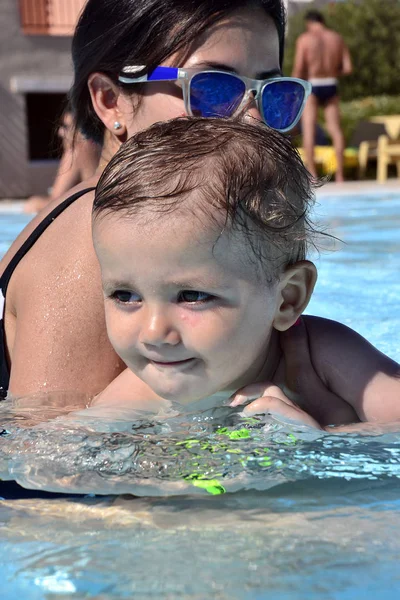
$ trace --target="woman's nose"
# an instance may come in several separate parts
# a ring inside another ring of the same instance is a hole
[[[262,123],[262,117],[258,107],[258,103],[255,96],[254,92],[250,92],[248,97],[248,101],[246,105],[245,118],[250,122],[255,120]]]
[[[166,309],[157,308],[156,310],[147,309],[143,317],[140,334],[140,342],[143,344],[159,347],[163,345],[177,345],[180,341],[180,334],[170,318]]]

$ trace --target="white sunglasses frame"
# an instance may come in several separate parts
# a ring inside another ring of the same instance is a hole
[[[125,66],[118,78],[119,82],[125,84],[146,83],[168,81],[175,81],[182,87],[184,105],[187,114],[193,116],[190,100],[190,91],[192,78],[196,75],[202,73],[206,74],[208,73],[230,75],[240,80],[245,84],[246,88],[243,98],[240,104],[231,116],[233,116],[241,111],[249,100],[252,93],[264,123],[269,126],[265,119],[264,113],[261,100],[264,89],[276,82],[292,82],[300,84],[304,90],[304,98],[300,109],[296,118],[289,127],[282,129],[273,128],[280,132],[285,133],[293,129],[299,121],[304,109],[307,100],[312,91],[312,84],[308,81],[302,79],[289,77],[273,77],[262,80],[253,79],[228,71],[210,69],[194,68],[156,67],[153,71],[142,76],[136,76],[137,73],[147,68],[144,66]]]

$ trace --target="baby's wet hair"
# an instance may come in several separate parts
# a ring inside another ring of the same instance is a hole
[[[189,218],[205,216],[214,220],[220,231],[241,231],[246,236],[250,249],[249,256],[271,279],[288,266],[306,258],[309,245],[313,244],[316,232],[309,215],[314,199],[314,187],[312,179],[290,139],[258,122],[251,123],[236,119],[218,119],[185,117],[156,124],[129,139],[114,156],[104,171],[97,185],[93,210],[94,220],[109,214],[138,218],[142,215],[165,214],[187,209]]]

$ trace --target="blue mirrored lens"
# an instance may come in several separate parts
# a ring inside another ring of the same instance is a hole
[[[190,84],[190,105],[191,111],[194,116],[210,117],[228,117],[232,116],[239,106],[244,96],[246,89],[244,82],[229,73],[207,72],[194,75]]]
[[[267,125],[272,128],[279,130],[284,130],[290,128],[295,122],[301,111],[305,95],[305,91],[302,85],[296,82],[288,81],[277,81],[269,84],[263,89],[261,101],[264,118]]]

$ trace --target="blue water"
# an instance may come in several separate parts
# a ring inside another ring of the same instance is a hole
[[[25,498],[0,501],[0,546],[1,599],[12,600],[19,597],[29,600],[61,598],[78,599],[148,598],[194,600],[204,599],[273,600],[397,600],[400,590],[399,560],[400,556],[400,480],[396,474],[399,468],[400,436],[386,433],[373,439],[349,436],[346,447],[324,447],[323,451],[301,457],[311,470],[262,492],[250,491],[220,496],[191,496],[144,498],[125,496],[45,498],[33,491]],[[318,211],[322,222],[344,241],[335,252],[324,252],[316,260],[319,270],[319,282],[308,312],[339,320],[351,326],[392,357],[400,361],[399,331],[400,267],[400,195],[381,195],[357,197],[321,197]],[[0,235],[2,252],[26,219],[18,215],[0,216]],[[297,447],[285,450],[289,469],[300,458]],[[361,472],[362,463],[372,477]],[[70,443],[80,446],[76,436]]]
[[[356,330],[368,339],[382,351],[398,361],[400,360],[400,346],[398,333],[400,329],[400,191],[398,195],[379,195],[348,197],[321,197],[315,212],[323,224],[327,224],[330,232],[342,240],[335,251],[322,253],[316,262],[319,272],[319,281],[307,312],[341,321]]]
[[[2,208],[0,203],[0,257],[3,256],[13,241],[26,224],[31,220],[31,216],[12,211],[2,212]]]

